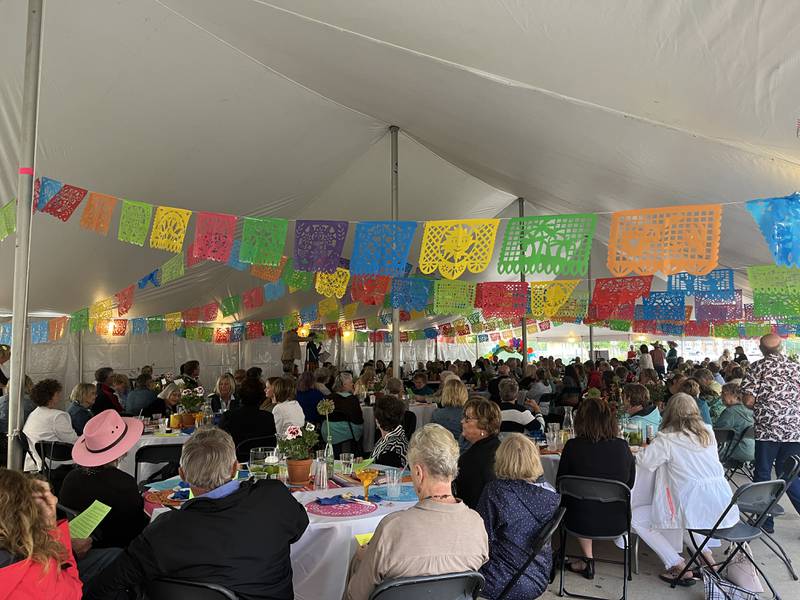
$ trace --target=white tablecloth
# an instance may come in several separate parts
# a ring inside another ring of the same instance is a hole
[[[375,441],[375,429],[374,406],[362,406],[362,413],[364,421],[362,444],[365,452],[370,452],[373,450]],[[408,408],[417,416],[416,429],[420,428],[431,421],[433,413],[438,406],[435,404],[423,404],[413,404]]]
[[[162,436],[150,434],[143,435],[137,443],[124,455],[119,464],[119,468],[133,477],[135,469],[135,456],[138,449],[145,446],[156,445],[160,445],[183,444],[190,436],[182,433],[174,436]],[[138,476],[138,481],[145,480],[163,466],[163,464],[148,464],[144,463],[140,465]]]
[[[367,515],[349,518],[324,517],[309,514],[310,524],[302,538],[292,546],[291,554],[295,600],[341,600],[344,593],[350,560],[357,547],[354,535],[374,532],[378,524],[384,516],[393,512],[409,508],[416,503],[384,502],[379,503],[377,510]],[[363,494],[363,488],[343,488],[320,491],[294,493],[295,498],[303,505],[321,496],[332,496],[351,490],[356,494]]]

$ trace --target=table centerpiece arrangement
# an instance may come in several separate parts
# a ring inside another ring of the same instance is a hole
[[[195,427],[198,420],[198,416],[202,414],[202,410],[206,402],[205,391],[200,385],[194,388],[184,388],[181,392],[181,396],[178,405],[184,409],[181,415],[181,426],[183,429]]]
[[[310,476],[313,452],[319,440],[319,436],[313,424],[309,423],[302,427],[292,425],[288,426],[283,434],[279,435],[278,442],[278,448],[280,452],[286,458],[289,484],[302,485],[308,483]]]

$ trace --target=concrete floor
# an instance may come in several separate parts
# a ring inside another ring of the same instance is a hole
[[[704,599],[702,580],[692,587],[671,589],[669,585],[658,578],[659,573],[663,572],[663,565],[653,551],[640,542],[639,551],[639,572],[628,585],[628,598],[632,600],[645,600],[659,598],[673,600]],[[592,582],[576,574],[565,571],[565,586],[570,592],[598,596],[614,600],[620,598],[622,593],[622,565],[596,563],[596,577]],[[754,541],[751,546],[760,568],[766,573],[782,600],[800,600],[800,582],[794,581],[783,563],[759,541]],[[792,560],[796,569],[800,575],[800,517],[785,496],[780,503],[786,510],[786,514],[775,521],[775,536]],[[617,560],[621,560],[622,554],[610,541],[595,544],[595,556]],[[557,573],[555,581],[541,598],[552,600],[557,598],[559,579]],[[577,546],[572,543],[568,544],[568,553],[578,554]],[[765,593],[761,594],[761,598],[770,598],[769,590],[765,584]],[[714,553],[721,560],[723,556],[721,549]]]

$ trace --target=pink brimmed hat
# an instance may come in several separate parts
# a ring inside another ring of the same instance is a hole
[[[119,458],[132,448],[140,438],[143,432],[143,422],[137,418],[127,417],[121,417],[114,409],[108,409],[90,419],[85,425],[83,434],[76,441],[72,450],[72,457],[75,463],[81,466],[88,467],[101,466]]]

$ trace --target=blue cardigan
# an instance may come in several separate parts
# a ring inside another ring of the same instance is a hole
[[[541,479],[535,484],[519,480],[495,480],[486,484],[476,509],[484,520],[489,542],[489,560],[480,570],[486,580],[486,584],[480,595],[491,600],[495,600],[528,557],[533,542],[542,528],[554,515],[560,504],[560,497],[551,486]],[[552,561],[551,545],[547,543],[506,597],[507,600],[520,600],[540,597],[547,588]]]

